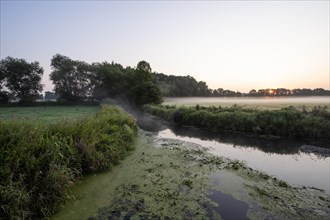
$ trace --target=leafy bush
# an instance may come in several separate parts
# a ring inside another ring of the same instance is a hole
[[[68,120],[53,124],[48,124],[31,120],[27,121],[5,120],[0,122],[0,212],[0,216],[6,219],[44,218],[52,214],[58,205],[66,200],[69,195],[67,189],[85,173],[102,171],[118,163],[132,147],[132,143],[137,134],[137,127],[133,118],[118,108],[105,106],[96,115],[79,120]]]

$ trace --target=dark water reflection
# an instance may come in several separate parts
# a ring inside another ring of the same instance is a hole
[[[208,197],[212,200],[218,204],[218,206],[213,206],[208,208],[208,217],[211,219],[216,219],[215,217],[216,213],[221,215],[221,219],[228,220],[233,219],[231,220],[238,219],[243,220],[248,219],[247,217],[247,213],[249,206],[248,204],[242,201],[234,199],[232,195],[223,193],[219,191],[213,190],[209,190],[210,195]]]
[[[247,147],[256,148],[262,151],[267,153],[286,154],[295,154],[301,152],[301,146],[306,145],[310,145],[329,149],[318,153],[321,157],[325,155],[329,157],[330,147],[328,143],[324,142],[308,141],[299,139],[295,139],[270,137],[263,137],[251,136],[243,134],[225,133],[215,133],[202,130],[190,127],[170,127],[171,131],[176,135],[193,138],[198,138],[202,140],[211,141],[215,141],[219,142],[233,145],[235,147]],[[318,151],[315,151],[317,155]]]

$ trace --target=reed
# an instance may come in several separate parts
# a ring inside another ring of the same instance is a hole
[[[99,112],[94,115],[74,120],[63,120],[56,123],[47,123],[43,121],[31,120],[0,120],[0,216],[5,219],[28,219],[45,218],[53,213],[70,195],[68,189],[85,174],[106,170],[119,163],[132,148],[132,143],[137,135],[137,127],[133,118],[117,107],[103,106]]]
[[[330,136],[330,124],[329,109],[321,106],[307,110],[303,108],[289,107],[278,110],[261,110],[241,107],[236,105],[229,107],[217,107],[213,106],[209,107],[205,107],[197,105],[194,107],[183,107],[155,105],[148,105],[143,108],[148,112],[163,118],[175,124],[175,125],[192,126],[214,132],[238,132],[262,135],[270,135],[282,137],[300,137],[304,138],[329,140]]]

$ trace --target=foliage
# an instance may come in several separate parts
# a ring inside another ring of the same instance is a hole
[[[188,75],[189,76],[181,76],[167,75],[160,73],[154,73],[154,77],[156,82],[159,86],[163,95],[166,96],[182,97],[193,96],[209,96],[209,91],[208,87],[205,82],[199,81],[201,82],[197,82],[196,79]]]
[[[248,93],[244,93],[232,91],[227,89],[220,88],[214,89],[209,89],[207,84],[202,81],[198,81],[194,78],[190,76],[181,76],[167,75],[160,73],[153,73],[154,77],[157,83],[160,88],[163,95],[167,97],[194,97],[198,96],[203,97],[241,97],[250,96],[254,97],[273,96],[330,96],[330,91],[321,88],[313,89],[295,89],[291,90],[283,88],[271,89],[261,89],[257,90],[253,89]]]
[[[287,108],[279,110],[270,111],[266,110],[246,109],[242,107],[234,106],[228,108],[216,107],[202,107],[198,106],[194,107],[183,107],[177,108],[174,106],[166,106],[146,105],[145,110],[153,114],[161,117],[173,122],[175,125],[193,126],[215,132],[220,132],[224,131],[233,132],[241,132],[262,135],[271,135],[283,137],[297,137],[317,139],[324,139],[326,140],[330,138],[330,124],[329,113],[324,113],[324,106],[315,109],[323,109],[318,111],[314,109],[309,112],[300,111],[293,108]]]
[[[112,107],[104,107],[96,115],[76,120],[68,120],[56,123],[50,124],[33,120],[0,120],[0,159],[1,163],[0,176],[0,215],[5,219],[28,219],[43,218],[52,214],[58,205],[64,202],[69,195],[68,188],[77,181],[82,174],[105,170],[115,165],[132,149],[131,144],[137,134],[137,128],[134,119],[118,108]]]
[[[77,101],[87,99],[92,96],[93,83],[92,85],[91,80],[92,70],[90,65],[84,62],[80,61],[73,60],[68,57],[58,54],[52,57],[51,63],[52,71],[50,75],[50,78],[55,86],[54,90],[58,94],[60,99],[68,101]]]
[[[153,83],[149,81],[145,82],[143,82],[141,83],[136,85],[131,91],[131,96],[130,96],[134,103],[140,106],[144,105],[145,104],[159,104],[162,102],[161,93],[158,87]]]
[[[101,99],[109,97],[116,98],[125,96],[130,88],[131,81],[132,75],[135,73],[129,68],[125,68],[121,65],[116,63],[110,63],[105,62],[101,63],[93,63],[95,73],[92,79],[92,83],[94,83],[95,87],[93,93],[93,97],[96,99]]]
[[[151,71],[150,64],[145,61],[140,61],[135,69],[128,67],[124,68],[122,65],[112,62],[111,64],[106,62],[100,63],[94,63],[91,65],[81,61],[74,61],[69,58],[59,54],[57,54],[52,59],[51,63],[53,70],[51,74],[51,79],[55,85],[55,92],[59,95],[62,100],[69,101],[79,101],[89,99],[100,100],[104,98],[113,98],[127,100],[136,105],[142,105],[147,103],[154,104],[160,103],[162,98],[159,88],[155,83]]]
[[[151,69],[150,64],[145,61],[140,61],[137,65],[134,78],[133,86],[130,92],[130,97],[134,104],[141,106],[141,105],[148,104],[159,104],[162,102],[162,98],[161,93],[159,87],[155,84],[153,76],[151,73]]]
[[[138,72],[145,73],[149,73],[149,75],[152,71],[151,67],[149,63],[143,60],[144,61],[140,61],[137,65],[136,69]],[[142,79],[145,80],[151,80],[149,79]]]
[[[4,91],[0,91],[0,104],[4,104],[8,103],[9,99],[8,92]]]
[[[42,86],[40,82],[43,74],[43,68],[39,66],[39,63],[37,62],[28,63],[26,60],[9,57],[1,60],[0,63],[0,99],[2,103],[8,101],[8,98],[5,88],[16,98],[18,98],[20,102],[27,102],[34,101],[42,90]]]
[[[154,81],[153,77],[151,73],[151,69],[150,64],[145,61],[140,61],[135,69],[129,68],[131,67],[123,68],[120,64],[112,63],[110,64],[105,62],[101,64],[94,64],[95,70],[95,75],[94,80],[96,86],[94,90],[94,95],[97,99],[109,97],[128,100],[132,103],[137,105],[150,104],[157,104],[161,103],[162,99],[160,90]]]

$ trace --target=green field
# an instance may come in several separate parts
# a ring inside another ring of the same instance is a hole
[[[19,120],[24,119],[35,119],[44,121],[49,122],[62,120],[67,119],[73,119],[96,113],[99,109],[99,106],[47,106],[43,107],[0,107],[0,120],[15,119]]]

